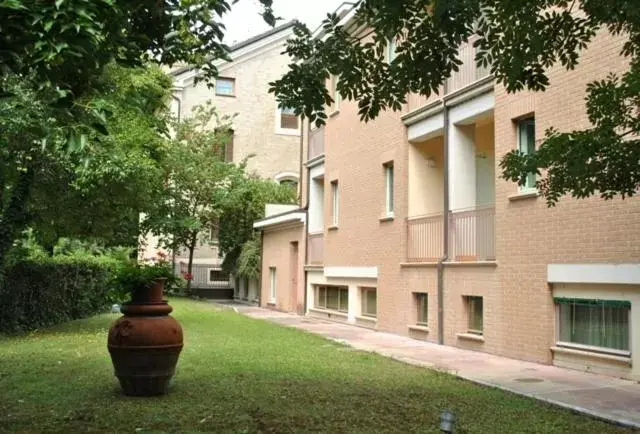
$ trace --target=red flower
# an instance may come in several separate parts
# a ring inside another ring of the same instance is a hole
[[[184,279],[189,281],[193,280],[193,275],[191,273],[183,272],[182,275]]]

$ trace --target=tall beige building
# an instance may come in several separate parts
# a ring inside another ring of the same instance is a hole
[[[225,151],[225,159],[238,163],[248,157],[248,171],[281,183],[287,183],[297,190],[299,181],[301,140],[300,135],[301,127],[299,119],[289,111],[278,108],[274,95],[269,93],[269,83],[279,78],[286,72],[289,59],[283,53],[286,41],[292,34],[293,23],[287,23],[255,37],[234,45],[230,49],[231,62],[221,61],[216,63],[220,75],[210,88],[205,81],[196,82],[199,71],[189,66],[174,68],[170,73],[174,79],[172,111],[179,119],[191,116],[193,108],[211,100],[221,116],[234,116],[232,125],[233,135],[232,142]],[[258,299],[258,282],[235,281],[221,271],[221,261],[217,245],[214,241],[201,243],[194,255],[193,284],[201,295],[218,296],[231,295],[234,288],[236,297],[251,301]],[[185,271],[188,260],[188,252],[178,252],[177,262],[179,269]],[[203,238],[215,239],[215,229]]]
[[[305,133],[305,169],[301,210],[273,215],[255,224],[264,233],[262,305],[269,306],[457,347],[521,359],[640,380],[640,333],[631,332],[640,330],[640,200],[563,199],[550,209],[536,191],[533,177],[524,188],[500,178],[499,162],[503,155],[516,147],[526,153],[535,147],[551,125],[562,132],[589,126],[584,103],[586,83],[626,69],[628,63],[619,56],[623,41],[602,31],[580,58],[580,65],[570,72],[558,66],[550,71],[551,84],[546,92],[508,94],[486,71],[475,67],[473,41],[460,47],[461,70],[447,81],[446,90],[428,99],[411,94],[403,112],[387,112],[371,123],[360,123],[355,102],[341,101],[331,108],[326,126]]]

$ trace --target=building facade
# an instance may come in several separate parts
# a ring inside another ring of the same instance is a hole
[[[300,120],[289,111],[278,108],[274,95],[269,93],[269,83],[281,77],[287,71],[288,57],[282,54],[286,41],[292,34],[293,23],[288,23],[243,42],[236,44],[230,48],[231,62],[221,61],[216,63],[219,73],[218,79],[210,87],[205,81],[195,82],[199,71],[189,66],[178,67],[170,72],[174,79],[172,110],[175,117],[184,118],[191,116],[193,108],[212,100],[220,116],[232,116],[233,140],[224,152],[227,160],[238,164],[248,158],[247,170],[267,179],[288,184],[297,189],[299,184],[300,162]],[[225,296],[233,287],[235,298],[257,302],[259,282],[234,279],[221,271],[221,259],[216,242],[216,228],[210,228],[194,254],[193,275],[193,284],[202,295]],[[178,272],[185,272],[189,254],[184,251],[177,253]]]
[[[460,47],[461,69],[447,81],[440,94],[427,98],[411,94],[403,112],[387,112],[366,124],[359,121],[356,102],[340,101],[330,108],[326,126],[305,133],[305,169],[302,208],[306,213],[305,274],[305,314],[461,348],[632,379],[640,380],[640,333],[632,332],[640,329],[640,199],[612,200],[563,198],[551,209],[535,189],[534,177],[522,187],[501,178],[498,164],[502,156],[515,148],[527,152],[540,143],[546,129],[552,126],[561,131],[589,128],[584,101],[586,85],[610,72],[623,72],[628,64],[620,55],[623,40],[602,31],[581,55],[579,66],[570,72],[556,66],[549,73],[551,84],[545,92],[508,94],[485,70],[475,67],[473,41]],[[263,276],[273,258],[282,248],[265,242]],[[277,300],[290,298],[286,287],[277,286],[276,308],[290,309]]]

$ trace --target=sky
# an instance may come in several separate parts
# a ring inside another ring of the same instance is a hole
[[[232,5],[231,13],[225,15],[223,21],[226,27],[224,42],[228,45],[232,45],[269,30],[270,28],[264,21],[260,15],[261,7],[258,0],[241,0]],[[295,19],[305,23],[313,32],[329,12],[333,12],[345,0],[273,0],[273,6],[275,15],[284,19],[281,23]]]

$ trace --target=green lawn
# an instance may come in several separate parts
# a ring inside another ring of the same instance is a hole
[[[229,311],[218,311],[210,304],[174,299],[175,316],[182,322],[185,333],[185,345],[169,396],[155,398],[128,398],[120,395],[106,347],[106,332],[115,315],[104,315],[19,337],[0,338],[0,432],[193,432],[197,431],[220,432],[438,432],[439,414],[450,406],[457,415],[457,432],[503,433],[522,432],[554,432],[587,433],[624,432],[620,428],[497,390],[477,386],[448,375],[410,366],[371,354],[358,352],[307,333],[247,318]]]

